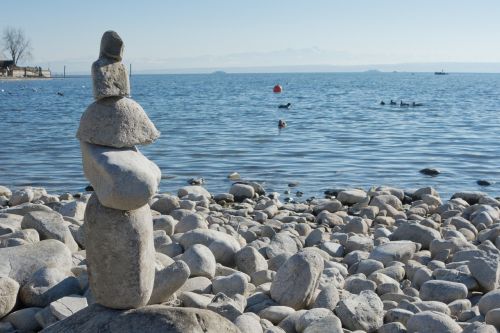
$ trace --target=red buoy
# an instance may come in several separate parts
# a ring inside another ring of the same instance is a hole
[[[282,86],[281,86],[278,84],[274,86],[273,91],[275,93],[281,93],[282,91]]]

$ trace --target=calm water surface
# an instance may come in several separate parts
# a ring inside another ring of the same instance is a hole
[[[191,177],[204,177],[211,192],[227,192],[231,184],[226,175],[236,170],[246,179],[263,182],[268,190],[285,191],[289,182],[300,182],[291,192],[302,191],[306,196],[319,195],[326,189],[336,187],[367,187],[385,184],[407,189],[433,185],[445,198],[459,190],[480,190],[495,195],[500,195],[500,186],[481,187],[475,184],[478,179],[500,181],[500,151],[497,140],[500,128],[500,74],[452,74],[444,77],[431,74],[381,73],[330,73],[324,74],[137,75],[131,78],[132,97],[141,104],[162,134],[158,141],[141,149],[143,153],[159,165],[163,174],[174,178],[162,180],[162,191],[175,191]],[[0,81],[0,184],[15,188],[29,185],[46,187],[52,193],[81,191],[87,184],[82,172],[79,146],[75,136],[81,114],[92,101],[90,77],[40,81]],[[422,107],[406,108],[378,104],[381,99],[387,102],[391,99],[424,103]],[[422,175],[417,171],[425,167],[439,168],[443,173],[435,178]],[[272,94],[272,87],[279,82],[284,88],[283,94]],[[277,125],[279,119],[285,119],[289,126],[279,132]],[[278,104],[293,103],[290,110],[277,109]]]

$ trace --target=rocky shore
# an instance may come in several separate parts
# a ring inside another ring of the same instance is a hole
[[[126,70],[122,63],[123,41],[115,31],[106,31],[102,37],[99,57],[92,66],[94,101],[83,113],[76,136],[80,142],[84,174],[91,184],[84,193],[54,195],[41,188],[10,189],[0,185],[0,333],[30,332],[61,333],[161,332],[176,333],[345,333],[349,332],[410,333],[495,333],[500,327],[500,201],[478,192],[457,192],[446,202],[431,186],[410,191],[388,187],[329,190],[324,199],[312,198],[303,201],[281,200],[278,192],[267,193],[262,184],[246,181],[235,181],[226,193],[212,194],[196,179],[175,193],[158,193],[161,170],[136,147],[153,143],[160,134],[141,106],[130,98],[130,87]]]
[[[49,194],[42,188],[27,188],[13,191],[0,185],[0,332],[118,332],[268,332],[306,333],[319,332],[468,332],[496,332],[500,327],[500,222],[500,201],[481,193],[459,192],[446,202],[433,188],[428,187],[409,192],[394,188],[331,190],[325,198],[283,203],[278,193],[266,193],[258,183],[233,183],[228,192],[213,195],[201,186],[187,186],[179,189],[177,194],[157,193],[147,203],[154,240],[156,277],[163,276],[163,283],[157,279],[147,306],[123,310],[107,308],[97,304],[89,284],[86,250],[84,214],[93,199],[92,192],[55,195]],[[137,268],[128,266],[120,271],[123,277],[114,276],[118,285]],[[116,268],[119,263],[111,258],[107,265]],[[123,289],[115,298],[125,297],[130,293]],[[113,248],[118,242],[101,246]]]

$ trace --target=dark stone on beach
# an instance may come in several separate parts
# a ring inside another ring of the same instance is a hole
[[[490,186],[494,184],[495,183],[487,180],[478,180],[476,183],[481,186]]]
[[[411,204],[413,202],[413,198],[405,193],[404,197],[403,198],[402,202],[404,205]]]
[[[85,191],[90,192],[94,191],[94,190],[93,186],[89,184],[89,186],[88,184],[85,188]]]
[[[324,191],[324,194],[330,196],[337,196],[338,194],[339,193],[346,190],[347,189],[341,188],[334,188],[332,189],[328,189]]]
[[[425,169],[421,169],[419,172],[425,175],[432,176],[434,177],[435,176],[439,175],[441,173],[438,169],[432,168],[423,168]]]
[[[486,194],[482,192],[470,191],[464,191],[462,192],[457,192],[452,195],[451,199],[454,199],[459,198],[465,200],[469,205],[473,205],[479,203],[480,199],[486,196]]]

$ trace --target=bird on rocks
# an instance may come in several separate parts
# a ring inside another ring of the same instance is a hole
[[[205,183],[205,182],[204,178],[200,177],[201,178],[192,178],[187,182],[191,185],[201,185]]]

